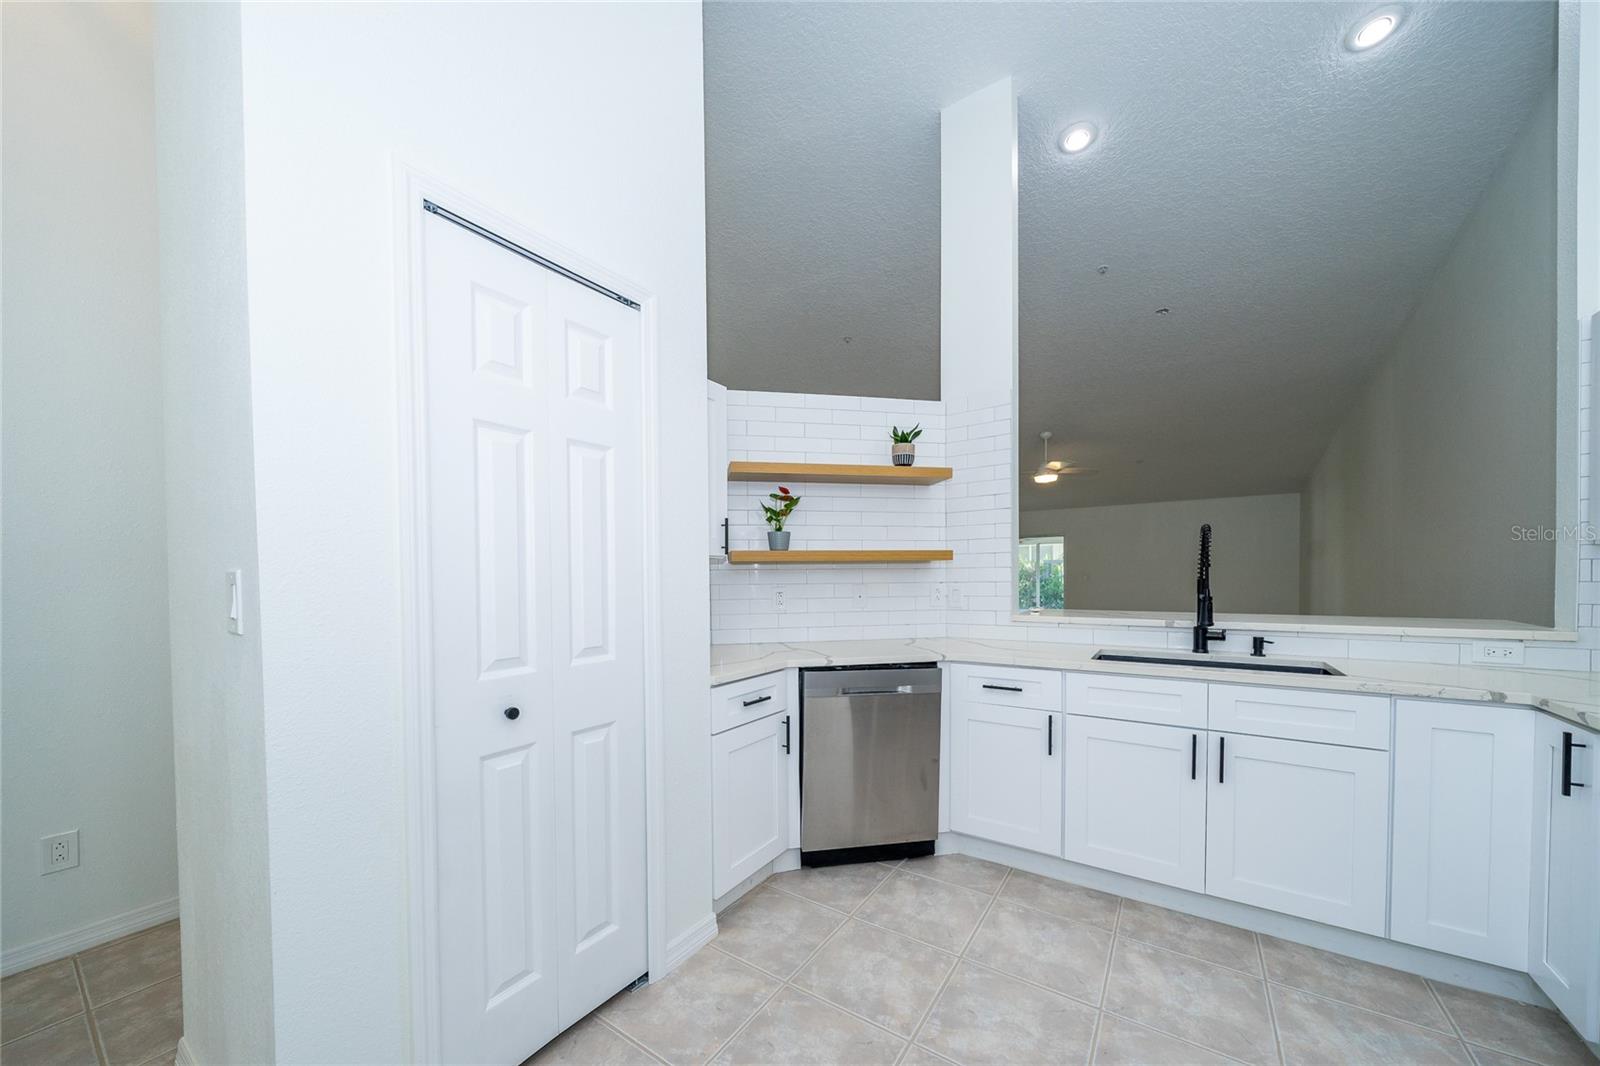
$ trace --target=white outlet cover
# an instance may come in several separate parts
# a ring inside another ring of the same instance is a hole
[[[1471,661],[1478,664],[1499,665],[1520,665],[1524,663],[1525,646],[1519,642],[1503,642],[1473,641],[1471,647]]]
[[[773,594],[773,608],[775,612],[785,612],[787,608],[788,598],[788,589],[784,586],[779,586],[774,589]]]
[[[79,849],[78,830],[74,829],[67,832],[41,838],[41,873],[47,874],[77,867],[79,863]]]

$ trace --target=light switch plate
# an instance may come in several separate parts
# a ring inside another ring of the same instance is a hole
[[[228,600],[228,632],[235,635],[242,635],[244,631],[242,574],[241,570],[228,570],[226,574],[226,584]]]

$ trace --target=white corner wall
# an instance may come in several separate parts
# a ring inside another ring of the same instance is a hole
[[[4,4],[3,23],[3,332],[3,732],[0,944],[9,970],[83,947],[73,935],[164,919],[175,912],[178,886],[168,654],[161,375],[158,340],[151,11],[146,4]],[[40,837],[72,829],[80,831],[80,867],[42,877]]]
[[[401,163],[439,180],[654,292],[658,300],[662,513],[658,536],[669,616],[664,646],[667,940],[707,918],[712,898],[707,704],[709,613],[703,537],[705,455],[705,270],[701,16],[699,4],[477,5],[247,5],[241,15],[250,358],[266,745],[276,1057],[283,1062],[399,1062],[412,1056],[402,715],[395,321],[395,173]]]
[[[165,382],[168,564],[176,764],[185,1046],[190,1060],[206,1064],[275,1061],[261,657],[244,248],[244,154],[238,7],[228,4],[156,5],[156,66],[162,352]],[[225,571],[244,571],[244,636],[227,633]]]

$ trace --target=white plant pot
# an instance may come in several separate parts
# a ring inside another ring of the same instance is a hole
[[[915,443],[893,443],[891,450],[892,461],[894,466],[908,466],[913,465],[915,456]]]

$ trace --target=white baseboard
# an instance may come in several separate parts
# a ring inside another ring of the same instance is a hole
[[[7,950],[0,954],[0,974],[5,976],[75,954],[79,952],[174,919],[179,913],[178,898],[169,899],[91,923],[80,928]]]
[[[649,976],[652,981],[660,980],[679,966],[717,935],[717,921],[715,913],[708,913],[703,919],[668,943],[665,964],[661,972],[652,972]]]
[[[180,1037],[175,1059],[175,1066],[199,1066],[199,1061],[188,1044],[186,1038]]]

